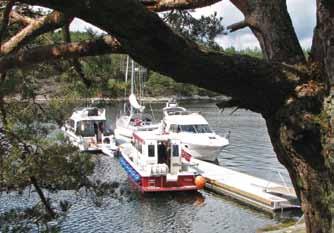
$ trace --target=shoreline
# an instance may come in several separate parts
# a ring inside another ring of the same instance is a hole
[[[163,97],[165,96],[147,97],[143,97],[142,100],[143,102],[154,103],[163,103],[173,98],[179,101],[218,101],[216,102],[222,101],[228,99],[228,97],[224,96],[212,96],[214,97],[206,96],[201,96],[196,95],[192,96],[171,96]],[[115,98],[109,97],[95,97],[87,98],[79,97],[75,99],[78,101],[88,101],[93,103],[96,102],[107,102],[105,103],[117,102],[128,101],[128,97],[119,97]],[[46,103],[53,99],[52,97],[39,95],[38,97],[37,95],[34,101],[41,104]],[[18,97],[7,98],[4,100],[10,103],[15,101],[22,102],[26,102],[26,100],[22,100],[21,98],[17,96]],[[63,99],[58,97],[53,97],[57,99]]]

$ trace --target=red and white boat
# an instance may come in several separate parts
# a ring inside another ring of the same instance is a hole
[[[197,190],[204,187],[205,183],[205,179],[200,176],[196,176],[195,172],[189,168],[197,165],[184,159],[181,154],[181,145],[179,140],[173,139],[168,135],[157,134],[156,132],[148,131],[138,131],[133,134],[133,138],[131,143],[126,143],[121,145],[120,148],[121,155],[119,160],[121,165],[127,173],[130,179],[141,192],[183,191]]]

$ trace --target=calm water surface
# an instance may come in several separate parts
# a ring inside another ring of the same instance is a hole
[[[110,182],[115,181],[120,182],[120,188],[116,191],[122,193],[122,198],[104,197],[102,200],[70,192],[61,192],[57,194],[49,194],[53,198],[70,200],[73,204],[66,218],[62,221],[61,226],[63,232],[175,232],[223,232],[230,233],[255,232],[258,227],[277,222],[272,216],[253,210],[225,197],[203,191],[195,193],[170,193],[143,195],[133,192],[129,184],[125,173],[118,163],[117,159],[100,155],[98,159],[94,178]],[[248,111],[240,110],[231,115],[231,109],[227,109],[221,114],[214,103],[186,103],[182,105],[190,110],[200,111],[210,123],[212,129],[222,136],[231,130],[231,145],[219,154],[219,163],[230,168],[260,177],[280,182],[278,171],[289,181],[285,168],[278,163],[269,140],[264,121],[260,115]],[[13,208],[33,205],[37,199],[34,193],[29,196],[28,191],[24,195],[4,194],[0,195],[0,213]],[[113,122],[121,106],[118,104],[107,108],[107,113]],[[161,110],[162,104],[154,104],[152,108],[157,119],[161,119]]]

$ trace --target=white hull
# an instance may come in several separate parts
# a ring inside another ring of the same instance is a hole
[[[228,137],[222,137],[218,135],[211,130],[207,121],[200,113],[190,112],[184,108],[180,107],[174,102],[168,102],[163,110],[164,116],[161,129],[163,133],[169,134],[173,137],[181,141],[183,150],[194,158],[202,160],[211,161],[216,161],[219,154],[222,149],[228,145],[229,145],[229,141]]]
[[[114,155],[118,150],[118,148],[114,140],[111,140],[110,144],[98,143],[96,143],[93,137],[89,138],[83,138],[76,135],[71,132],[67,131],[63,128],[62,127],[62,131],[64,132],[65,137],[67,137],[71,143],[73,145],[77,147],[78,147],[79,151],[82,152],[102,152],[102,153],[107,155],[113,157]],[[86,141],[91,141],[91,143],[86,143],[88,142]]]
[[[192,144],[186,143],[188,144],[182,144],[182,149],[186,151],[188,153],[194,158],[202,160],[214,162],[216,161],[219,154],[224,147],[225,146],[212,146],[200,145]]]
[[[118,145],[125,143],[131,142],[131,138],[132,138],[133,131],[125,128],[116,128],[114,131],[114,136],[115,134],[116,141]]]

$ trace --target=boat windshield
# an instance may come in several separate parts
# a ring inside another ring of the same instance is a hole
[[[95,132],[94,125],[92,122],[86,121],[80,121],[82,122],[78,122],[77,127],[77,134],[82,136],[83,137],[91,137],[95,136]]]
[[[184,109],[180,107],[172,107],[174,108],[170,108],[166,109],[167,114],[170,115],[177,115],[178,113],[185,112],[185,109]]]
[[[77,134],[83,137],[93,137],[100,134],[104,133],[105,136],[110,135],[108,134],[112,133],[105,129],[105,122],[103,121],[81,121],[77,123],[76,135]]]
[[[209,126],[205,124],[200,124],[202,125],[179,125],[178,130],[178,132],[182,132],[197,133],[212,133],[212,131],[209,127]]]
[[[204,124],[202,125],[194,125],[195,129],[197,133],[212,133],[212,131],[209,126],[210,125],[206,125]]]

